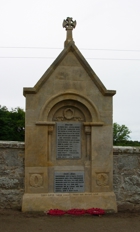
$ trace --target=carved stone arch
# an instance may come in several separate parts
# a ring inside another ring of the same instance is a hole
[[[48,115],[48,121],[72,121],[87,122],[91,122],[92,118],[92,117],[89,111],[86,106],[85,106],[80,102],[75,101],[77,100],[63,100],[54,105]]]
[[[64,105],[66,102],[67,101],[71,102],[73,101],[77,109],[81,110],[81,106],[85,107],[89,113],[90,116],[91,117],[90,120],[92,122],[99,122],[100,120],[100,116],[97,108],[90,100],[78,93],[72,92],[64,92],[66,93],[61,93],[52,97],[52,98],[46,101],[41,111],[39,118],[40,121],[52,121],[53,115],[53,109],[57,108],[58,107],[59,109],[60,105]],[[89,116],[87,117],[88,118],[89,118]]]

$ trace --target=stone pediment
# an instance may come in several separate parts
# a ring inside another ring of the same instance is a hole
[[[60,64],[73,67],[80,63],[83,68],[90,77],[91,79],[102,94],[102,95],[107,96],[112,96],[116,94],[116,91],[114,90],[107,90],[106,88],[98,77],[92,69],[84,57],[79,50],[75,45],[73,41],[70,41],[60,54],[55,60],[52,64],[47,70],[44,74],[39,80],[33,88],[24,87],[23,92],[24,96],[26,96],[26,94],[36,94],[40,89],[47,81],[52,74]],[[73,55],[68,55],[71,54]]]

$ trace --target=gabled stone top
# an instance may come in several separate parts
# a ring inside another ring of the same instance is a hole
[[[69,52],[72,52],[75,56],[78,61],[79,61],[90,77],[94,83],[100,91],[104,96],[112,96],[116,94],[116,91],[114,90],[107,90],[106,88],[98,77],[92,69],[77,47],[76,47],[72,37],[72,31],[75,27],[76,25],[76,21],[72,21],[74,20],[70,17],[67,18],[67,19],[63,21],[63,27],[66,28],[67,33],[66,40],[64,44],[65,46],[63,50],[60,54],[55,60],[52,64],[47,70],[44,74],[39,80],[33,88],[28,88],[28,87],[23,89],[23,95],[26,96],[26,94],[36,94],[43,85],[48,79],[50,76],[66,56]]]

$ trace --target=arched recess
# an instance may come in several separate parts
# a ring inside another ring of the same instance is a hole
[[[42,109],[39,117],[39,121],[52,121],[53,117],[53,112],[55,112],[61,107],[62,107],[67,104],[70,105],[74,104],[73,108],[74,107],[78,108],[81,112],[82,111],[82,107],[83,105],[83,109],[87,109],[87,112],[89,112],[89,114],[86,119],[85,121],[88,121],[89,119],[88,118],[90,117],[90,122],[100,122],[100,116],[97,108],[90,100],[78,93],[70,92],[64,92],[66,93],[61,93],[52,97],[52,98],[45,102],[45,103]]]
[[[75,101],[77,100],[62,100],[53,106],[48,115],[48,121],[75,121],[86,122],[90,122],[92,121],[92,117],[89,111],[86,106],[85,107],[82,103]]]

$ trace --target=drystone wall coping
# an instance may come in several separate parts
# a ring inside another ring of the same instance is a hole
[[[25,143],[24,142],[14,141],[0,141],[0,148],[12,148],[16,149],[14,148],[20,149],[24,149],[25,147]]]
[[[136,147],[124,146],[113,146],[113,154],[115,155],[120,154],[118,155],[123,154],[136,154],[140,153],[140,147]]]
[[[136,154],[140,153],[140,147],[136,147],[124,146],[113,146],[113,154],[115,155],[120,154],[118,155],[123,154]],[[23,149],[25,148],[25,142],[13,141],[0,141],[0,148],[12,148],[16,149],[14,148],[20,149],[18,148]]]

